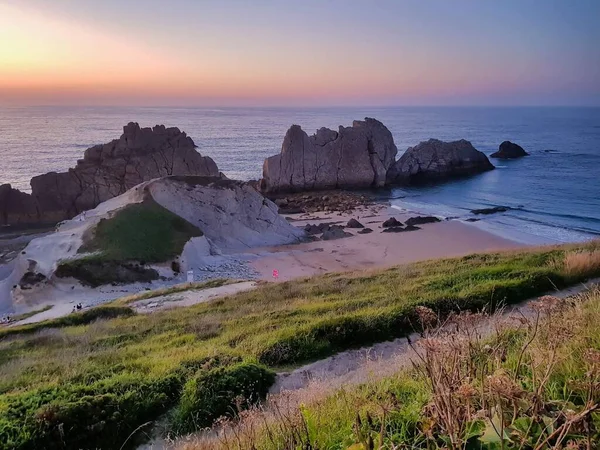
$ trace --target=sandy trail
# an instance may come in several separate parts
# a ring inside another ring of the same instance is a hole
[[[393,340],[358,349],[345,351],[324,359],[305,365],[290,372],[278,374],[276,381],[269,391],[273,394],[305,388],[312,382],[327,382],[336,386],[364,383],[372,377],[374,368],[378,374],[391,374],[388,365],[389,360],[395,360],[391,367],[395,370],[411,363],[415,354],[408,343],[407,337]],[[531,301],[536,300],[538,297],[507,307],[501,317],[508,319],[509,317],[522,314],[527,317],[531,317],[534,313],[530,306]],[[564,298],[578,294],[600,283],[600,277],[586,283],[556,292],[552,292],[548,294],[560,298]],[[492,330],[491,326],[496,318],[490,317],[479,327],[482,334],[489,334]],[[420,335],[415,333],[408,337],[413,343],[419,341]]]
[[[180,307],[186,307],[205,302],[213,299],[232,295],[255,288],[257,284],[251,281],[244,281],[246,282],[234,283],[218,287],[196,290],[192,289],[190,290],[146,299],[133,302],[129,306],[141,313],[148,313]]]

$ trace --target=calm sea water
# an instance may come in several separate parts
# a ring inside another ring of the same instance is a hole
[[[230,177],[240,179],[260,178],[263,159],[280,151],[283,136],[291,123],[299,124],[310,133],[322,126],[333,128],[367,116],[378,118],[390,129],[400,151],[432,137],[444,140],[469,139],[476,148],[490,155],[503,140],[511,140],[523,146],[532,156],[514,161],[493,161],[498,169],[475,177],[434,186],[394,189],[391,193],[394,204],[400,208],[447,217],[469,218],[471,209],[501,205],[516,208],[506,213],[484,217],[477,225],[504,236],[530,243],[578,241],[600,235],[600,108],[338,108],[326,109],[228,108],[224,109],[192,108],[29,107],[25,108],[0,108],[0,183],[10,183],[21,190],[29,190],[29,180],[32,176],[52,170],[61,171],[73,166],[86,148],[118,137],[127,121],[138,121],[143,127],[158,124],[179,127],[193,138],[202,154],[213,157],[220,169]]]

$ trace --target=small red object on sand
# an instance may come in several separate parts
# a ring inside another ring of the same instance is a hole
[[[273,272],[273,277],[274,279],[278,279],[279,275],[279,273],[277,269],[274,269]]]

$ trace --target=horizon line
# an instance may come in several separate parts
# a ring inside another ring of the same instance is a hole
[[[406,108],[600,108],[600,104],[594,105],[580,105],[558,104],[554,105],[538,104],[509,105],[499,104],[491,104],[481,105],[479,104],[467,105],[458,104],[454,105],[449,104],[433,105],[412,105],[408,104],[388,105],[307,105],[290,106],[282,105],[186,105],[107,105],[81,104],[46,104],[20,105],[14,104],[4,105],[0,104],[0,108],[112,108],[119,109],[130,108],[149,109],[154,108],[159,109],[167,109],[171,108],[184,109],[356,109],[360,108],[383,109]]]

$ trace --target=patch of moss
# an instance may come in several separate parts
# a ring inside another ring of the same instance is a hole
[[[152,263],[165,262],[181,253],[186,243],[189,239],[203,235],[202,231],[194,225],[166,209],[154,201],[148,199],[141,203],[131,204],[119,210],[111,217],[100,221],[95,229],[93,237],[81,247],[80,252],[98,252],[97,258],[107,261],[138,261]]]

